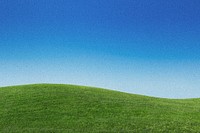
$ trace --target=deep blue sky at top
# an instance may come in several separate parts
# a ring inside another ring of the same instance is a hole
[[[161,68],[160,62],[165,63],[173,62],[173,67],[182,67],[175,64],[187,62],[187,66],[191,66],[200,62],[200,0],[108,0],[0,0],[0,62],[4,62],[4,67],[11,66],[13,62],[22,62],[21,67],[25,72],[23,62],[28,61],[35,61],[40,62],[44,61],[51,63],[58,61],[66,63],[70,60],[74,60],[74,62],[87,62],[84,65],[89,67],[93,61],[98,60],[102,63],[107,63],[112,65],[113,60],[119,71],[124,71],[124,66],[119,66],[122,64],[133,62],[137,65],[146,62],[150,62],[148,67],[152,67],[151,61],[158,64],[158,67]],[[16,84],[24,82],[14,82],[2,81],[2,85]],[[102,85],[113,88],[124,87],[123,85],[114,86],[112,85]],[[94,69],[94,72],[99,71],[105,72],[103,68]],[[151,94],[150,91],[146,93],[145,91],[138,91],[138,93]],[[129,63],[131,73],[135,69]],[[51,81],[56,82],[56,80],[48,80],[40,79],[45,82]],[[164,70],[158,70],[157,73],[164,73]],[[96,85],[95,82],[101,84],[97,81],[93,81],[91,85]],[[21,74],[21,80],[27,78]],[[81,83],[90,85],[90,81]],[[159,93],[151,95],[165,96]],[[0,70],[0,72],[6,73],[6,70]],[[79,82],[69,81],[69,83],[79,83]],[[35,82],[30,79],[27,83]],[[13,77],[9,73],[7,78]],[[106,77],[101,76],[102,79],[106,79]],[[134,86],[134,83],[127,83]],[[115,85],[115,80],[111,81]],[[84,69],[82,66],[78,69]],[[83,74],[87,73],[86,69]],[[144,73],[140,74],[145,77]],[[124,59],[128,62],[123,62]],[[74,66],[79,65],[74,63]],[[51,72],[56,71],[51,69]],[[110,75],[115,74],[110,72]],[[43,69],[39,67],[36,69]],[[36,76],[32,78],[38,78]],[[143,87],[139,85],[137,87]],[[34,68],[33,62],[32,67]],[[126,84],[125,80],[123,83]],[[179,68],[174,68],[174,70]]]

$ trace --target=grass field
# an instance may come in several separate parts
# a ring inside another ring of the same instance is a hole
[[[24,133],[41,133],[81,132],[87,132],[85,133],[94,132],[171,132],[200,132],[200,99],[193,99],[177,100],[156,98],[124,93],[103,89],[88,87],[67,85],[39,84],[37,85],[30,85],[7,87],[0,88],[0,132],[5,133],[11,132]]]

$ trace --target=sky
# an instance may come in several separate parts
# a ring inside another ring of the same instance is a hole
[[[0,0],[0,86],[4,86],[39,83],[53,83],[72,84],[101,87],[131,93],[158,97],[171,98],[195,98],[200,97],[200,0],[150,0],[58,0]]]

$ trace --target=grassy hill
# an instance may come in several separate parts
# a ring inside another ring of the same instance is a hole
[[[26,132],[32,132],[36,133],[39,132],[43,133],[48,132],[88,132],[162,132],[200,132],[200,99],[195,99],[177,100],[156,98],[144,96],[130,94],[96,88],[79,86],[65,85],[39,84],[37,85],[30,85],[7,87],[0,88],[0,132],[4,133],[11,132],[17,132],[21,133]]]

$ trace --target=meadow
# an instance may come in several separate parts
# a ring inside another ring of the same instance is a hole
[[[4,87],[0,87],[0,132],[5,133],[38,133],[85,132],[87,133],[92,132],[158,132],[200,132],[200,99],[172,99],[158,98],[139,95],[131,94],[98,88],[81,86],[56,84],[37,84],[33,85],[27,85]]]

